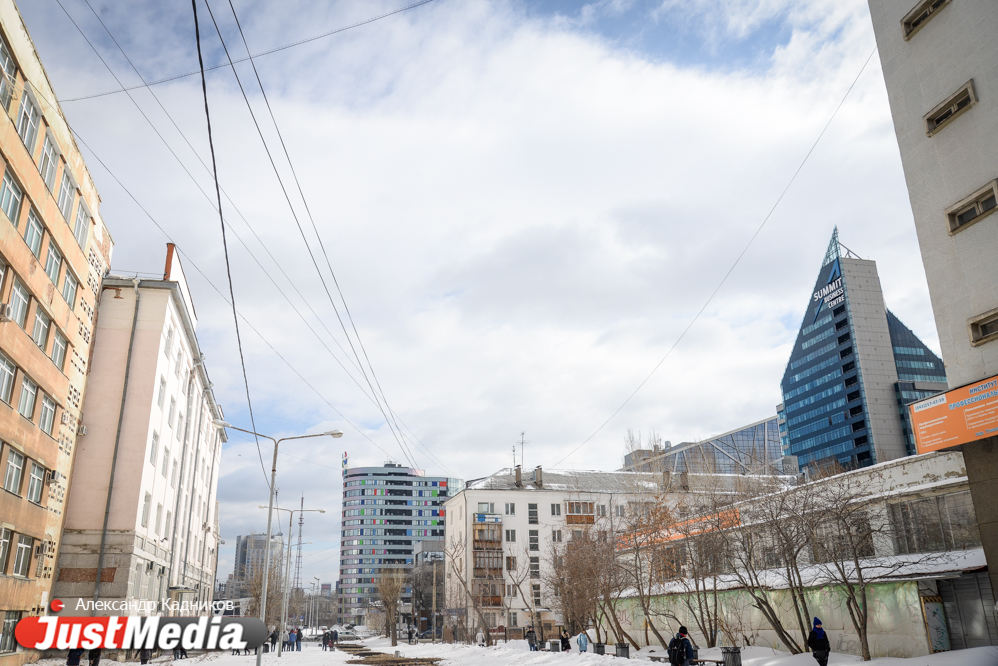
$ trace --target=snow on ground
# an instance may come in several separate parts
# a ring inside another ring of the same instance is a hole
[[[394,648],[388,639],[378,638],[364,642],[373,649],[393,654],[397,649],[405,657],[441,657],[441,666],[609,666],[616,658],[608,655],[600,656],[593,653],[579,654],[576,647],[572,653],[529,652],[525,641],[515,641],[486,648],[459,644],[430,644],[409,645],[402,641]],[[913,658],[878,658],[866,663],[872,666],[998,666],[998,647],[984,647]],[[274,654],[264,654],[263,666],[345,666],[351,657],[343,651],[324,651],[315,644],[306,643],[301,652],[286,652],[279,658]],[[792,655],[767,648],[749,647],[742,650],[742,666],[817,666],[811,654]],[[234,656],[227,652],[213,652],[193,656],[176,666],[255,666],[255,656]],[[859,657],[832,653],[828,666],[857,666],[864,663]],[[665,650],[646,648],[635,654],[635,661],[648,664],[649,654],[665,656]],[[721,649],[700,649],[700,658],[721,660]],[[44,659],[37,662],[38,666],[64,666],[65,659]],[[152,661],[153,666],[165,666],[173,660],[168,655]],[[117,663],[104,659],[101,666],[112,666]]]

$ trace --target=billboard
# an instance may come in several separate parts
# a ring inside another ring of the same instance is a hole
[[[910,404],[909,408],[916,441],[916,452],[920,454],[939,450],[998,435],[998,375]]]

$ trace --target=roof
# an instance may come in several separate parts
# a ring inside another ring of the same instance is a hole
[[[660,488],[661,474],[634,472],[612,472],[592,470],[542,470],[542,485],[538,488],[534,483],[534,470],[525,470],[522,474],[522,484],[519,488],[515,482],[515,468],[504,468],[487,477],[469,480],[466,485],[466,490],[558,491],[566,492],[628,493],[655,492]]]

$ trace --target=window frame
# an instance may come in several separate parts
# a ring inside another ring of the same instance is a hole
[[[24,192],[23,188],[17,180],[9,168],[5,172],[0,189],[0,210],[2,210],[12,224],[17,227],[24,196]],[[7,210],[15,200],[14,210]]]
[[[65,360],[68,349],[68,339],[56,327],[53,336],[52,352],[49,357],[60,371],[64,371]]]
[[[12,540],[13,534],[11,530],[7,528],[0,528],[0,575],[6,574],[6,572],[9,559],[10,547]]]
[[[927,137],[931,137],[949,125],[954,120],[976,105],[978,100],[975,89],[973,79],[970,79],[923,116]],[[959,105],[965,98],[969,98],[967,104]]]
[[[62,177],[60,180],[60,188],[56,199],[57,207],[60,211],[68,225],[70,221],[77,190],[77,186],[68,163],[64,163]]]
[[[75,302],[79,287],[80,282],[79,281],[72,272],[67,265],[67,267],[63,279],[63,286],[61,291],[61,295],[69,306],[71,310],[75,307]],[[71,295],[67,294],[68,285],[72,285],[72,291]]]
[[[27,458],[23,453],[12,447],[8,447],[8,452],[4,475],[3,489],[8,492],[20,496],[20,488],[23,483],[23,472]],[[12,469],[15,470],[12,479]],[[15,465],[15,459],[19,459]]]
[[[55,178],[61,158],[61,151],[57,143],[52,136],[51,131],[46,131],[43,140],[42,152],[39,159],[38,166],[39,173],[51,193],[55,191]],[[48,176],[45,175],[48,170]]]
[[[47,346],[49,332],[52,327],[52,319],[44,311],[41,307],[36,307],[35,317],[31,337],[35,344],[44,352]]]
[[[24,241],[36,259],[41,260],[41,251],[45,233],[45,227],[38,215],[33,207],[29,207],[29,212],[27,217],[26,226],[23,236]],[[31,232],[36,232],[32,236]]]
[[[37,404],[38,385],[25,373],[22,377],[21,392],[19,395],[18,413],[23,417],[33,422],[34,410]],[[24,398],[28,384],[31,386],[30,395],[30,417],[24,413],[25,402]]]
[[[18,67],[11,54],[5,40],[0,39],[0,102],[5,112],[9,112],[10,106],[13,100],[13,95],[17,80]]]
[[[55,416],[57,405],[55,401],[50,396],[43,392],[41,410],[39,416],[39,428],[51,437],[54,426]]]
[[[44,490],[45,468],[34,461],[31,461],[31,467],[29,475],[29,480],[27,494],[27,500],[40,506]]]
[[[58,284],[59,278],[64,260],[64,257],[54,242],[50,239],[47,249],[44,269],[46,274],[50,279],[54,285]],[[56,257],[55,266],[55,275],[53,276],[52,271],[53,257]]]
[[[39,129],[42,124],[42,114],[29,85],[25,84],[15,125],[16,131],[32,160],[34,159],[34,144],[37,143]],[[33,111],[35,115],[27,114],[27,127],[22,127],[25,119],[25,111],[29,109]],[[26,132],[31,136],[25,136]]]
[[[998,179],[994,179],[968,196],[948,208],[944,212],[948,225],[948,231],[951,236],[961,232],[998,211],[998,205],[994,205],[987,209],[983,209],[983,203],[993,198],[998,204]],[[958,220],[962,213],[967,212],[973,208],[977,213],[974,217],[961,224]]]
[[[11,406],[12,393],[17,371],[17,366],[5,355],[0,352],[0,400]]]
[[[32,557],[32,549],[34,544],[34,540],[31,536],[24,534],[19,534],[18,537],[14,563],[11,573],[12,576],[24,578],[29,578],[30,568]],[[23,569],[23,573],[19,573],[19,569]],[[22,560],[22,553],[24,557]]]
[[[92,215],[81,196],[77,209],[77,213],[73,225],[73,235],[81,249],[85,249],[86,243],[89,236],[89,228]],[[83,237],[81,239],[81,232]]]
[[[945,7],[950,4],[951,0],[924,0],[920,2],[901,19],[900,23],[904,40],[908,41]],[[926,12],[928,9],[928,13],[912,28],[912,23]]]
[[[967,325],[971,347],[977,347],[998,340],[998,327],[990,333],[986,327],[990,327],[998,325],[998,307],[978,315],[968,320]]]

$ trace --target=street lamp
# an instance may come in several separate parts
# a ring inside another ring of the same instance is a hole
[[[269,539],[271,535],[277,460],[280,441],[327,436],[338,438],[343,436],[343,432],[338,429],[316,434],[287,437],[278,439],[249,430],[236,427],[221,419],[215,419],[213,422],[215,426],[239,431],[268,439],[274,443],[271,477],[269,487],[269,499],[267,529],[267,546],[264,561],[261,606],[260,616],[266,628],[266,610],[271,552],[269,545]],[[262,645],[257,648],[256,657],[256,666],[262,666]]]
[[[319,592],[321,588],[321,579],[317,576],[313,577],[315,589],[313,593],[312,608],[312,625],[318,626],[316,618],[317,606],[317,600]]]
[[[294,513],[309,512],[314,512],[325,513],[325,509],[287,509],[278,507],[274,510],[289,512],[289,536],[287,550],[285,579],[284,584],[284,590],[282,596],[281,625],[278,629],[279,633],[283,633],[282,628],[287,621],[287,607],[290,588],[290,575],[291,545],[292,541],[290,537],[293,523],[293,517]],[[282,640],[278,651],[278,657],[281,657],[283,653],[283,642]],[[259,504],[258,508],[262,509],[269,508]],[[303,545],[313,543],[310,541],[302,544]]]

